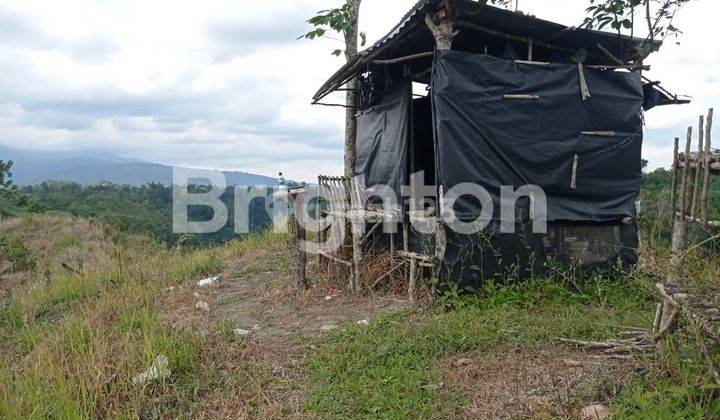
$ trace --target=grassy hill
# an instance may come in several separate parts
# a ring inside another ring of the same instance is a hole
[[[627,360],[598,359],[557,342],[556,338],[603,339],[617,335],[617,325],[649,327],[656,300],[651,288],[655,279],[640,273],[613,279],[598,276],[581,284],[538,278],[521,285],[488,284],[477,296],[460,296],[448,291],[436,301],[415,306],[395,295],[348,296],[344,291],[344,279],[313,276],[315,287],[308,291],[296,289],[290,282],[288,237],[270,234],[256,235],[216,247],[191,250],[169,249],[146,237],[118,231],[101,223],[61,214],[26,215],[0,222],[0,289],[3,293],[0,315],[0,418],[187,417],[259,417],[426,418],[516,416],[557,417],[576,416],[580,408],[591,403],[608,403],[617,418],[707,418],[720,411],[720,399],[702,358],[681,333],[669,339],[672,351],[654,362],[640,357]],[[132,379],[149,368],[160,355],[168,358],[168,377],[137,384]],[[693,275],[716,283],[719,265],[716,258],[696,258]],[[197,279],[220,272],[224,279],[216,286],[196,287]]]

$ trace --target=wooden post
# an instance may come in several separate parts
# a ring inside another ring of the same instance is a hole
[[[324,238],[324,233],[322,228],[323,222],[321,212],[321,204],[320,197],[323,186],[324,178],[323,176],[318,176],[318,199],[316,205],[316,210],[315,215],[317,223],[317,241],[318,249],[321,249],[325,241]],[[318,266],[321,270],[325,260],[321,253],[318,253]]]
[[[683,178],[682,191],[681,206],[679,210],[683,217],[683,220],[685,220],[686,212],[690,201],[688,196],[693,191],[689,187],[690,172],[691,170],[689,163],[689,155],[691,150],[692,134],[692,127],[688,127],[688,130],[686,144],[684,157],[685,163],[683,170]]]
[[[415,296],[417,272],[418,271],[417,266],[417,260],[414,258],[410,258],[409,283],[408,290],[409,300],[413,303]]]
[[[688,222],[686,212],[688,200],[688,180],[690,171],[687,162],[690,151],[692,138],[692,127],[689,127],[685,150],[685,164],[683,169],[682,182],[682,194],[679,208],[673,209],[674,219],[674,224],[672,240],[672,251],[670,272],[666,284],[676,284],[680,278],[682,261],[682,255],[684,251],[687,232],[687,228]]]
[[[306,288],[310,287],[307,277],[306,269],[307,263],[307,254],[303,248],[306,238],[306,231],[303,224],[307,218],[303,215],[306,209],[303,205],[302,193],[290,193],[289,196],[293,206],[293,210],[290,223],[291,223],[293,246],[293,261],[292,266],[293,282],[297,285]]]
[[[404,219],[402,224],[403,232],[403,250],[405,253],[409,252],[409,227],[408,220]],[[409,276],[409,269],[406,274],[406,278],[405,280],[409,283],[410,279]],[[405,218],[409,216],[405,215]]]
[[[698,153],[696,161],[696,165],[694,171],[693,192],[690,216],[694,218],[697,214],[696,212],[698,199],[700,182],[700,176],[702,168],[703,160],[704,129],[704,116],[700,115],[699,119],[698,140]]]
[[[672,170],[672,175],[671,198],[670,200],[671,204],[671,209],[673,216],[673,218],[677,208],[677,194],[678,184],[677,180],[679,168],[679,138],[676,137],[674,140],[674,154]]]
[[[363,264],[363,239],[365,232],[365,225],[366,221],[365,212],[366,204],[362,196],[360,189],[360,185],[357,178],[351,178],[349,183],[350,197],[350,211],[347,219],[350,220],[352,237],[351,239],[352,245],[352,256],[353,264],[351,268],[351,290],[356,293],[360,293],[362,289],[361,285]]]
[[[363,249],[361,241],[364,235],[364,220],[358,220],[357,216],[353,216],[353,220],[351,221],[352,229],[352,251],[353,261],[351,281],[352,281],[351,290],[356,293],[361,292],[361,283],[363,263],[363,257],[362,253]]]
[[[685,148],[685,164],[683,168],[682,179],[682,190],[680,204],[679,208],[673,207],[674,223],[672,241],[672,249],[671,264],[668,276],[665,282],[665,286],[678,284],[681,275],[682,257],[685,247],[688,225],[687,215],[686,212],[690,206],[688,196],[692,191],[689,187],[690,172],[689,157],[692,140],[692,127],[689,126]],[[672,327],[676,313],[672,304],[665,299],[656,312],[656,324],[658,328]],[[662,343],[658,341],[658,352],[663,352]],[[674,174],[677,175],[677,170],[674,170]],[[680,139],[676,139],[677,145]]]
[[[703,188],[701,200],[701,211],[702,225],[707,228],[708,218],[708,211],[707,204],[709,191],[710,173],[711,166],[710,161],[710,150],[712,139],[711,135],[712,131],[713,114],[714,112],[713,108],[710,108],[708,114],[706,123],[707,123],[705,136],[706,140],[705,142],[704,165],[704,173]]]

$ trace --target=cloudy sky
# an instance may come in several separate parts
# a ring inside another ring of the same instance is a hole
[[[0,0],[0,145],[23,149],[100,151],[167,164],[246,171],[271,176],[282,170],[289,178],[311,180],[319,173],[340,174],[342,166],[343,118],[342,110],[309,106],[310,99],[321,83],[343,63],[329,53],[342,45],[330,39],[311,42],[295,40],[307,28],[303,22],[316,11],[338,4],[340,0],[205,1],[161,0]],[[671,159],[672,137],[681,135],[709,106],[720,105],[720,45],[714,41],[714,20],[720,12],[720,1],[697,0],[686,7],[675,22],[685,32],[677,46],[674,40],[667,42],[663,52],[650,60],[653,70],[647,75],[674,92],[694,96],[694,104],[652,110],[648,114],[645,154],[652,167],[666,166]],[[385,34],[416,0],[364,0],[360,24],[371,42]],[[587,0],[520,0],[519,8],[540,17],[570,25],[580,23]]]

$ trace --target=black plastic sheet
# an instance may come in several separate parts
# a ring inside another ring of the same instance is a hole
[[[402,84],[383,96],[377,105],[362,112],[357,118],[357,135],[356,146],[357,158],[355,170],[356,175],[361,175],[367,187],[378,185],[388,185],[396,191],[399,201],[400,188],[407,183],[407,152],[409,121],[411,101],[411,87],[409,82]]]
[[[643,88],[640,73],[582,68],[590,98],[583,100],[579,65],[565,64],[531,65],[457,51],[438,51],[435,58],[432,80],[432,95],[435,126],[438,180],[446,192],[457,184],[469,182],[481,185],[492,195],[495,206],[494,219],[500,219],[500,186],[538,185],[548,197],[548,219],[553,220],[607,222],[636,216],[635,200],[640,188],[641,166]],[[462,219],[475,219],[480,213],[479,204],[465,196],[455,203],[456,214]],[[505,95],[532,95],[508,100]],[[577,174],[573,183],[573,166]]]

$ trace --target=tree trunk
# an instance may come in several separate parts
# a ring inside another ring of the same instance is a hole
[[[436,41],[436,46],[438,50],[448,50],[452,49],[452,42],[454,34],[453,29],[453,23],[450,17],[448,17],[445,11],[441,11],[434,16],[427,14],[426,17],[426,24],[431,31]],[[435,19],[439,20],[439,23],[435,23]]]
[[[346,116],[344,162],[344,172],[346,177],[352,178],[355,176],[356,154],[357,123],[356,114],[356,101],[357,97],[356,90],[357,80],[354,76],[347,84],[346,99]],[[362,0],[347,0],[352,6],[352,10],[355,17],[355,24],[344,33],[345,42],[346,46],[345,53],[346,60],[349,61],[358,51],[358,33],[359,11]],[[341,251],[342,258],[347,261],[353,259],[353,232],[349,220],[345,219],[345,233]],[[359,269],[354,266],[350,268],[350,274],[352,287],[354,290],[359,273],[355,272]]]
[[[345,176],[350,177],[354,177],[356,158],[356,133],[357,129],[356,110],[356,77],[347,82],[346,105],[345,154],[345,162],[344,166]],[[344,33],[346,46],[345,55],[348,62],[358,51],[358,31],[359,11],[361,0],[348,0],[352,5],[353,12],[356,17],[355,24]]]

